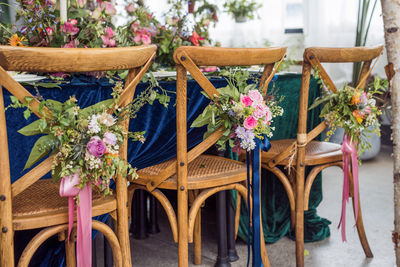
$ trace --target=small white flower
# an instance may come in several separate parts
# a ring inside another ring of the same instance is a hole
[[[115,123],[115,119],[112,115],[107,113],[103,113],[103,115],[102,113],[99,119],[100,123],[101,123],[107,126],[108,127],[110,127],[114,125]]]

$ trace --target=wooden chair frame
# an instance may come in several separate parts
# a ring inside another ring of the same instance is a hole
[[[156,45],[122,48],[89,48],[33,48],[0,46],[0,85],[5,88],[23,103],[26,97],[32,97],[30,104],[30,110],[40,118],[43,116],[38,111],[39,101],[35,98],[22,86],[5,71],[53,72],[81,72],[129,69],[129,71],[124,90],[121,94],[119,105],[124,106],[132,101],[136,87],[151,64],[156,52]],[[6,122],[2,89],[0,91],[0,225],[2,229],[0,241],[0,266],[15,266],[14,257],[13,237],[16,230],[31,229],[52,226],[41,231],[34,237],[25,249],[17,266],[28,266],[30,260],[37,248],[49,237],[58,233],[61,240],[65,240],[68,220],[68,213],[49,214],[43,217],[28,216],[17,220],[13,218],[12,207],[12,199],[37,181],[50,170],[53,158],[49,157],[35,167],[12,184],[10,178]],[[119,266],[131,266],[131,257],[128,227],[127,192],[127,181],[120,176],[115,178],[116,188],[115,200],[102,203],[93,207],[93,216],[110,213],[117,222],[117,235],[106,225],[96,221],[92,222],[93,228],[102,232],[109,241],[113,250],[114,262]],[[75,266],[74,249],[74,242],[66,242],[67,266]],[[122,159],[127,159],[127,137],[124,141],[119,152]],[[124,123],[125,128],[128,129],[129,117]],[[51,116],[51,112],[47,110],[47,115]]]
[[[130,186],[130,192],[139,189],[147,190],[160,201],[167,214],[172,230],[174,241],[178,242],[179,260],[179,266],[188,266],[188,243],[195,242],[194,264],[201,264],[201,243],[200,208],[208,197],[218,192],[226,190],[235,190],[247,201],[247,188],[240,183],[246,178],[244,174],[238,175],[225,185],[217,186],[211,183],[199,184],[196,190],[188,188],[188,164],[198,157],[214,144],[222,135],[222,129],[216,131],[198,145],[189,151],[187,147],[187,71],[194,78],[211,99],[220,94],[198,67],[202,65],[221,66],[234,66],[265,65],[260,84],[268,84],[272,77],[274,64],[285,57],[286,48],[258,48],[252,49],[197,47],[179,47],[174,54],[174,60],[177,65],[177,102],[176,107],[177,119],[176,123],[177,129],[177,158],[165,168],[156,177],[150,177],[146,185],[140,185],[134,184]],[[177,217],[171,204],[157,187],[169,177],[177,173],[177,183],[176,188],[169,188],[177,190],[178,198]],[[269,266],[268,256],[263,241],[263,260],[265,266]],[[191,206],[188,213],[188,202]]]
[[[309,197],[312,185],[315,179],[320,172],[327,167],[336,166],[343,167],[341,156],[331,156],[327,155],[311,162],[306,162],[306,146],[326,129],[327,123],[324,121],[307,133],[307,119],[309,88],[311,72],[312,68],[317,68],[320,76],[327,88],[333,92],[337,92],[337,88],[321,64],[325,62],[333,63],[344,62],[363,62],[360,78],[357,87],[364,89],[367,77],[372,69],[371,62],[383,52],[383,46],[371,48],[360,47],[348,48],[331,48],[313,47],[305,49],[302,73],[302,79],[300,91],[299,107],[298,128],[297,139],[292,142],[286,149],[277,156],[272,159],[264,160],[262,166],[276,175],[283,184],[289,199],[291,210],[291,219],[292,227],[296,226],[296,266],[304,266],[304,211],[308,209]],[[359,211],[358,219],[356,223],[361,244],[367,257],[373,257],[372,253],[365,234],[361,213],[361,207]],[[297,157],[295,169],[291,174],[285,175],[276,165],[282,165],[282,161],[293,156]],[[306,165],[314,167],[305,179],[305,169]],[[350,189],[353,182],[352,177],[350,177]]]

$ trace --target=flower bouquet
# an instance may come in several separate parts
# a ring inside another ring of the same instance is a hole
[[[329,138],[335,131],[339,127],[343,128],[346,135],[350,138],[350,142],[358,145],[358,156],[363,152],[372,146],[366,141],[367,134],[371,132],[371,127],[373,132],[379,135],[380,133],[380,126],[378,116],[382,114],[381,110],[376,105],[375,97],[383,93],[383,92],[380,88],[369,86],[365,90],[359,89],[346,85],[336,93],[328,92],[321,97],[316,99],[309,109],[314,108],[320,104],[324,104],[320,116],[326,120],[330,127],[326,134]]]
[[[211,102],[191,125],[191,127],[201,127],[207,124],[207,131],[204,136],[205,138],[223,126],[223,134],[216,144],[223,150],[226,144],[235,152],[240,153],[241,149],[245,149],[246,151],[250,151],[254,149],[256,145],[256,138],[262,140],[267,137],[272,137],[274,128],[271,124],[274,117],[283,115],[283,110],[275,100],[273,96],[262,96],[260,87],[257,87],[258,83],[257,79],[248,85],[247,81],[250,77],[249,72],[233,72],[228,79],[228,86],[217,89],[220,95],[214,97]]]
[[[29,168],[52,151],[53,157],[51,174],[55,182],[65,177],[72,177],[79,173],[80,182],[76,187],[82,189],[87,185],[97,189],[105,195],[111,194],[110,185],[110,180],[120,175],[124,178],[128,175],[134,179],[136,175],[135,169],[127,162],[119,156],[119,150],[123,143],[125,138],[130,138],[136,141],[144,142],[144,132],[126,132],[123,125],[124,121],[129,117],[133,117],[140,107],[149,102],[153,93],[152,89],[146,90],[130,104],[124,107],[118,107],[119,96],[123,89],[122,83],[118,81],[113,89],[113,98],[98,103],[83,109],[78,106],[76,98],[72,96],[64,103],[49,99],[41,102],[40,111],[43,117],[19,130],[22,135],[29,136],[39,134],[45,134],[38,139],[34,145],[24,168]],[[26,104],[21,103],[12,95],[12,107],[27,107],[33,98],[26,98]],[[24,113],[26,119],[30,116],[30,112],[27,108]]]

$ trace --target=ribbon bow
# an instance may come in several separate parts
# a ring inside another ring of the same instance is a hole
[[[260,172],[260,160],[261,150],[267,151],[272,147],[269,141],[265,136],[263,140],[256,138],[255,141],[256,144],[255,149],[250,152],[247,152],[247,173],[248,195],[248,211],[252,210],[252,220],[253,224],[250,227],[250,214],[248,222],[249,227],[248,231],[249,235],[248,240],[248,256],[247,266],[249,266],[250,256],[250,247],[252,247],[252,253],[253,257],[252,266],[255,267],[259,267],[263,266],[262,262],[261,253],[261,237],[260,210],[261,206],[260,189],[260,183],[261,179]],[[251,159],[252,184],[250,178],[250,164],[249,159]],[[250,234],[253,233],[252,238],[252,243],[250,246]],[[250,192],[252,195],[252,203],[250,203]],[[250,205],[252,205],[252,209],[250,209]]]
[[[74,208],[75,204],[74,197],[79,194],[79,204],[77,207],[77,267],[86,267],[92,265],[92,192],[91,186],[87,184],[82,191],[76,187],[81,181],[79,171],[76,173],[62,178],[60,186],[60,196],[64,197],[68,197],[69,220],[68,225],[68,243],[69,241],[74,219]]]
[[[354,211],[355,221],[357,222],[358,218],[359,202],[358,195],[359,197],[358,172],[358,165],[357,144],[351,142],[351,139],[346,133],[343,138],[343,141],[341,149],[342,151],[343,169],[344,175],[343,192],[342,199],[342,207],[341,218],[338,227],[339,229],[341,226],[342,241],[345,242],[346,240],[345,224],[346,216],[346,204],[349,200],[350,194],[349,190],[350,182],[349,178],[351,174],[350,173],[350,165],[349,158],[351,161],[351,171],[353,178],[353,189]]]

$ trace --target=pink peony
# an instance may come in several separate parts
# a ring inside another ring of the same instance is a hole
[[[138,30],[139,26],[140,25],[136,22],[135,22],[131,24],[131,28],[132,32],[136,32]]]
[[[125,8],[128,13],[132,13],[136,11],[136,7],[135,7],[134,3],[130,3],[130,4],[125,7]]]
[[[72,25],[76,26],[78,23],[76,19],[70,19],[69,21]]]
[[[251,106],[251,105],[253,101],[252,100],[249,96],[245,95],[242,95],[241,93],[240,98],[241,102],[245,105],[245,107]]]
[[[62,26],[62,31],[66,33],[71,35],[75,35],[79,32],[79,28],[74,26],[74,25],[70,20],[69,22],[65,22]]]
[[[111,145],[115,145],[117,141],[117,138],[114,133],[108,132],[107,131],[104,135],[103,139],[104,143]]]
[[[91,138],[87,145],[88,152],[94,156],[98,158],[104,155],[104,154],[106,150],[106,146],[104,142],[97,136],[95,136]]]
[[[112,38],[114,35],[114,33],[111,27],[106,27],[105,30],[105,34],[108,36],[106,37]]]
[[[109,46],[111,47],[115,47],[116,46],[116,42],[115,39],[110,39],[109,42]]]
[[[249,130],[250,130],[254,129],[257,125],[257,120],[252,116],[250,116],[246,118],[244,122],[244,127]]]
[[[251,99],[254,102],[258,104],[259,103],[263,102],[263,98],[259,91],[257,90],[249,90],[248,95]]]
[[[142,35],[141,39],[144,45],[146,45],[151,44],[151,40],[150,36],[146,35]]]

